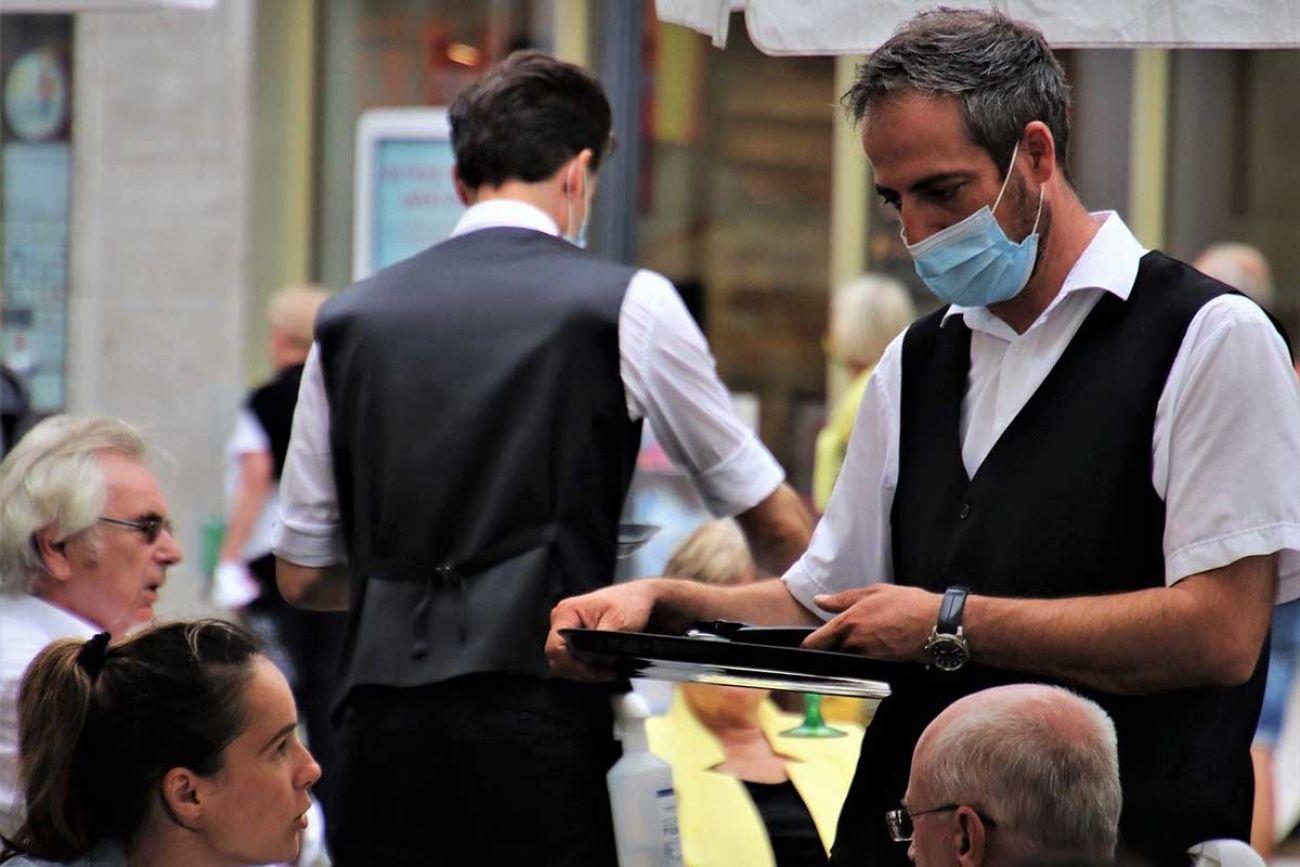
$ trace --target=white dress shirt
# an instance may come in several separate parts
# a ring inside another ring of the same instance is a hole
[[[1300,596],[1300,388],[1284,343],[1260,308],[1241,296],[1220,296],[1202,307],[1190,323],[1158,403],[1152,445],[1152,486],[1167,507],[1163,544],[1166,584],[1252,556],[1278,552],[1278,602]],[[1046,310],[1022,335],[984,308],[950,308],[944,321],[960,314],[972,332],[970,371],[961,410],[962,458],[970,477],[1051,370],[1093,307],[1107,292],[1127,301],[1145,251],[1116,214],[1105,212],[1092,215],[1101,227]],[[792,595],[813,612],[830,617],[813,604],[813,596],[892,580],[891,511],[898,477],[902,334],[885,351],[863,399],[840,476],[806,554],[783,576]]]
[[[647,419],[669,459],[691,479],[712,514],[727,517],[750,509],[771,494],[784,479],[784,471],[749,428],[736,416],[705,339],[669,281],[655,272],[639,269],[631,279],[619,312],[618,333],[621,375],[630,420]],[[300,565],[323,568],[345,558],[329,444],[329,411],[318,352],[314,345],[304,368],[289,450],[280,482],[281,520],[275,534],[274,550],[277,555]],[[518,200],[490,200],[470,207],[459,221],[451,236],[490,228],[513,227],[560,235],[557,224],[541,210]]]
[[[18,770],[18,699],[22,678],[31,661],[52,641],[62,638],[88,639],[101,630],[68,612],[34,596],[0,592],[0,834],[11,837],[20,823],[22,814],[22,794],[20,790]]]

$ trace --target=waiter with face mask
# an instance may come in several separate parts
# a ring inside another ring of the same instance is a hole
[[[351,617],[336,714],[341,716],[337,819],[330,828],[332,856],[338,865],[534,864],[612,865],[615,859],[605,775],[616,754],[608,689],[551,679],[543,651],[550,609],[561,599],[613,581],[618,525],[645,419],[714,514],[736,516],[765,568],[783,572],[806,547],[811,521],[774,459],[733,413],[705,341],[671,284],[659,274],[600,261],[581,250],[598,171],[610,145],[611,111],[599,84],[577,67],[529,51],[513,55],[458,96],[449,112],[457,189],[468,208],[448,240],[374,275],[323,305],[306,368],[281,485],[282,522],[275,548],[280,588],[287,600],[311,607],[350,607]]]
[[[1248,838],[1253,795],[1249,748],[1265,676],[1261,653],[1273,604],[1300,595],[1300,402],[1285,340],[1258,306],[1178,261],[1142,247],[1115,212],[1088,213],[1071,186],[1067,167],[1068,91],[1062,70],[1039,31],[995,12],[940,10],[913,18],[870,57],[844,100],[861,133],[880,196],[897,210],[919,277],[947,306],[911,326],[884,354],[867,389],[841,475],[807,553],[776,583],[732,590],[649,580],[561,603],[547,645],[554,669],[579,678],[603,673],[569,653],[556,629],[577,626],[629,629],[715,618],[822,624],[804,646],[918,663],[882,704],[866,735],[859,771],[842,814],[832,860],[844,864],[906,864],[908,843],[890,838],[884,818],[904,794],[913,746],[927,723],[956,698],[999,683],[1046,680],[1067,684],[1097,700],[1116,720],[1124,793],[1121,846],[1154,863],[1187,863],[1187,847],[1213,837]],[[989,815],[970,791],[902,806],[917,822],[1014,857],[1016,827],[1031,815]]]

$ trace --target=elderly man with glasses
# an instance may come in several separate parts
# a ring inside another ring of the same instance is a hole
[[[908,845],[908,855],[918,867],[960,867],[1051,862],[1109,863],[1115,851],[1121,799],[1116,733],[1112,720],[1097,704],[1056,686],[1020,684],[979,691],[952,704],[929,724],[916,745],[903,806],[884,817],[893,840]]]
[[[0,465],[0,834],[11,834],[19,822],[16,701],[20,681],[29,662],[50,641],[65,637],[88,637],[103,630],[118,636],[133,625],[150,620],[168,568],[182,559],[181,546],[172,534],[167,505],[156,478],[146,465],[146,444],[131,426],[113,418],[54,416],[32,428]]]

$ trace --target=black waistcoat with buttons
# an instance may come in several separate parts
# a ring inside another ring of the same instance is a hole
[[[452,238],[369,278],[323,305],[316,326],[331,422],[331,450],[352,589],[352,609],[340,701],[357,685],[416,686],[483,671],[548,676],[544,647],[551,609],[560,599],[604,586],[614,578],[618,521],[635,462],[641,424],[629,421],[620,371],[618,316],[633,269],[596,260],[559,238],[525,229],[494,228]]]
[[[1189,323],[1205,302],[1230,290],[1174,260],[1154,252],[1143,257],[1128,301],[1106,293],[1092,310],[1050,373],[1002,435],[971,480],[963,467],[959,418],[969,373],[971,333],[959,316],[942,325],[942,310],[912,325],[903,342],[899,474],[892,514],[894,581],[938,592],[959,583],[982,595],[1047,598],[1119,593],[1164,586],[1163,536],[1166,507],[1152,486],[1152,444],[1157,404]],[[1266,660],[1263,654],[1249,683],[1236,688],[1201,688],[1125,697],[1080,690],[1106,708],[1117,726],[1124,803],[1120,845],[1154,863],[1186,864],[1185,849],[1196,842],[1219,837],[1248,838],[1253,792],[1249,749],[1261,702]],[[868,731],[859,770],[839,827],[835,863],[906,864],[906,846],[889,841],[883,817],[906,790],[913,746],[924,728],[952,700],[990,686],[1043,679],[970,664],[960,672],[917,671],[915,679],[895,684],[895,696],[884,701]],[[981,636],[967,637],[977,651]]]

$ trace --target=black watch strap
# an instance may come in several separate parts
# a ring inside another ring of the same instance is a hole
[[[942,634],[956,635],[961,625],[965,601],[969,593],[969,588],[962,586],[948,587],[942,599],[937,624],[937,633]]]

